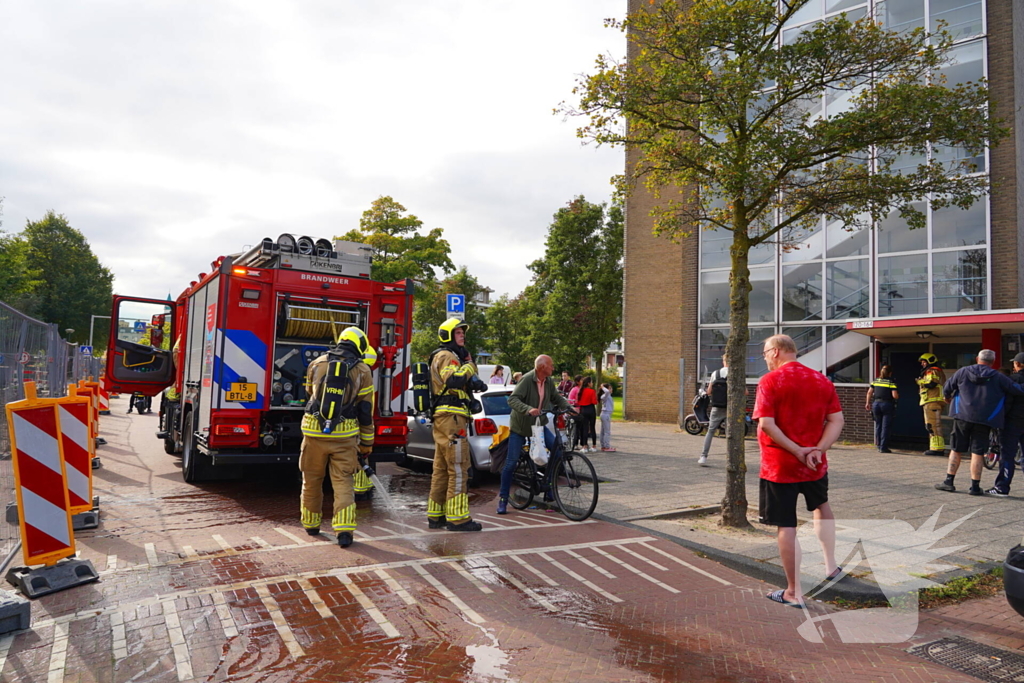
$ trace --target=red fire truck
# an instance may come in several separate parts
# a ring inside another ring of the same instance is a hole
[[[406,393],[412,325],[413,282],[383,283],[371,280],[368,247],[358,243],[282,235],[275,241],[267,238],[247,252],[220,257],[173,302],[115,295],[105,370],[110,390],[152,396],[164,390],[158,435],[168,453],[181,453],[185,481],[196,482],[237,473],[236,465],[297,462],[301,441],[300,422],[308,396],[304,382],[308,363],[326,351],[336,333],[353,324],[364,330],[379,356],[373,370],[377,395],[375,413],[376,439],[370,463],[403,459],[407,442]]]

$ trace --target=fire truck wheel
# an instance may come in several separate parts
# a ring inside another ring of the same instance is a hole
[[[197,483],[205,480],[208,476],[208,456],[198,452],[194,443],[193,413],[189,412],[185,417],[183,433],[182,468],[184,481],[188,483]]]

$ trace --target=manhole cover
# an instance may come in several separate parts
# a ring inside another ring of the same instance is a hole
[[[985,681],[998,682],[1017,682],[1024,683],[1024,655],[978,643],[964,638],[951,637],[912,647],[907,652]]]

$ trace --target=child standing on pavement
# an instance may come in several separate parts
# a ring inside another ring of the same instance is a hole
[[[611,446],[611,418],[614,408],[614,401],[612,395],[612,386],[606,382],[601,385],[601,395],[600,399],[601,409],[601,450],[604,452],[614,452],[617,450]]]

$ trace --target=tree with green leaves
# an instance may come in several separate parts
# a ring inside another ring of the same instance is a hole
[[[503,364],[513,371],[527,372],[532,369],[535,358],[539,353],[530,344],[531,323],[539,316],[538,306],[531,306],[531,301],[521,294],[513,298],[503,295],[487,309],[485,315],[487,335],[485,342],[485,348],[494,355],[494,362]]]
[[[623,214],[620,206],[589,203],[584,197],[578,196],[556,212],[549,228],[544,257],[529,265],[535,278],[522,296],[540,312],[530,334],[530,348],[552,355],[557,368],[574,372],[582,368],[589,354],[600,360],[606,347],[620,336],[622,282]]]
[[[393,282],[408,278],[422,282],[433,281],[436,277],[436,269],[449,274],[456,269],[450,258],[450,246],[443,236],[443,229],[435,228],[424,234],[420,234],[423,223],[417,216],[408,213],[405,207],[389,196],[382,196],[372,202],[371,207],[362,214],[359,227],[335,239],[365,243],[372,248],[371,278],[383,282]]]
[[[35,302],[30,314],[44,321],[56,324],[61,332],[68,328],[75,328],[71,340],[86,344],[92,315],[109,315],[112,299],[113,274],[99,262],[82,233],[72,227],[64,216],[51,210],[39,221],[28,221],[20,237],[26,243],[25,266],[29,272],[38,273],[39,280],[32,292]],[[106,334],[101,331],[99,345],[103,345]]]
[[[439,346],[438,326],[447,319],[446,309],[446,294],[464,294],[466,301],[464,321],[470,324],[466,334],[466,348],[475,354],[484,349],[487,336],[487,327],[484,309],[472,303],[473,299],[483,292],[484,288],[464,265],[452,275],[439,281],[431,280],[420,283],[415,302],[413,316],[413,326],[415,331],[412,341],[412,356],[415,362],[425,361],[429,354]]]
[[[728,463],[722,522],[728,526],[747,527],[743,420],[750,291],[748,253],[759,245],[781,241],[784,245],[798,242],[824,216],[852,230],[867,228],[897,211],[911,229],[923,227],[926,218],[913,204],[930,199],[933,207],[968,207],[988,190],[986,177],[970,175],[970,161],[1008,133],[989,114],[989,94],[985,83],[946,83],[942,71],[950,62],[951,37],[947,33],[927,34],[922,28],[896,33],[869,18],[852,21],[844,14],[808,25],[796,36],[782,30],[809,0],[661,0],[647,4],[635,3],[626,20],[607,22],[627,35],[629,60],[620,64],[600,56],[595,74],[582,77],[574,90],[578,105],[562,105],[561,112],[589,119],[577,132],[584,140],[627,147],[627,174],[618,180],[624,194],[644,189],[658,200],[652,213],[655,233],[679,240],[700,229],[731,231],[730,333],[726,348],[729,365]],[[907,166],[914,154],[922,158]]]

